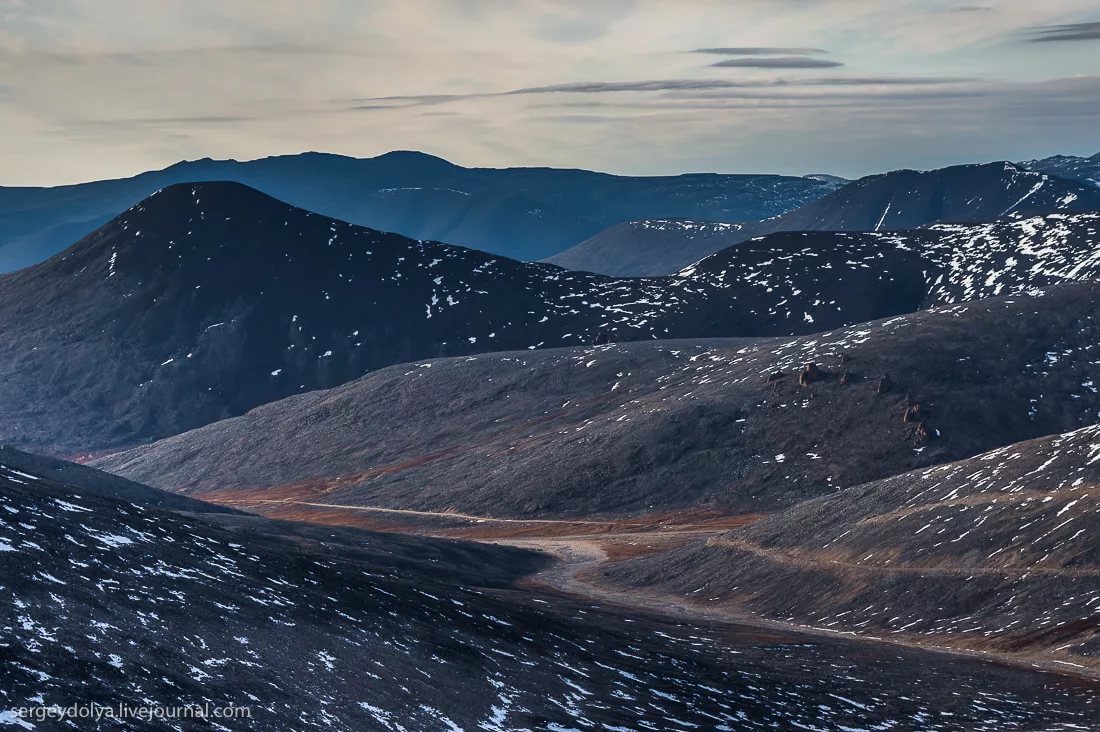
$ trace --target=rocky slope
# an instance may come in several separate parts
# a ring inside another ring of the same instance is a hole
[[[617,281],[497,258],[483,253],[359,228],[294,208],[237,184],[218,183],[168,188],[44,264],[0,278],[0,321],[5,337],[0,349],[1,402],[7,418],[0,439],[70,454],[171,434],[241,412],[261,403],[309,389],[333,386],[390,363],[451,354],[590,342],[604,329],[624,338],[709,334],[737,328],[737,314],[725,296],[709,301],[706,292],[689,281]]]
[[[227,501],[282,501],[459,511],[490,516],[552,516],[635,515],[708,508],[737,513],[767,511],[863,482],[972,455],[1016,441],[1091,424],[1099,411],[1100,285],[1085,282],[1012,298],[988,299],[792,339],[636,343],[541,352],[496,354],[416,363],[388,368],[343,386],[266,405],[243,416],[101,459],[98,466],[142,482]]]
[[[3,465],[0,470],[0,584],[10,612],[0,628],[5,661],[0,667],[0,724],[17,729],[150,729],[496,730],[606,728],[753,730],[792,726],[837,731],[871,723],[892,728],[999,730],[1071,728],[1095,717],[1100,697],[1093,686],[1066,679],[943,656],[742,626],[676,623],[511,588],[515,579],[542,561],[520,550],[271,522],[254,517],[206,513],[178,513],[151,506],[135,493],[122,501],[81,487],[82,471],[74,485]],[[32,716],[52,707],[67,709],[75,704],[173,709],[194,705],[224,716],[183,720],[112,719],[65,721]]]
[[[615,279],[506,260],[470,250],[404,238],[348,225],[288,206],[235,183],[168,188],[45,264],[0,278],[0,377],[1,439],[22,446],[69,455],[135,444],[238,415],[260,404],[312,389],[331,387],[392,363],[450,355],[637,339],[800,334],[912,311],[930,304],[1019,291],[1096,275],[1096,215],[1052,216],[1007,224],[952,227],[894,235],[776,235],[734,247],[673,278]]]
[[[0,187],[0,273],[44,260],[161,188],[184,182],[233,181],[254,187],[291,204],[346,221],[415,238],[442,240],[521,259],[536,259],[556,253],[608,227],[632,219],[671,216],[738,221],[773,216],[795,208],[836,188],[836,179],[761,175],[694,174],[664,177],[622,177],[588,171],[541,168],[468,169],[433,156],[414,152],[395,152],[366,160],[311,152],[244,162],[208,159],[185,162],[130,178],[48,188]]]
[[[890,638],[916,638],[922,642],[1052,657],[1066,664],[1100,668],[1100,563],[1093,537],[1100,528],[1100,466],[1100,428],[1092,425],[1073,432],[1007,446],[960,462],[906,473],[807,502],[726,535],[664,555],[622,563],[609,572],[613,581],[705,598],[705,604],[744,606],[762,615],[815,626]]]
[[[546,260],[570,269],[624,276],[651,276],[674,272],[709,254],[750,239],[779,231],[839,231],[870,232],[907,230],[938,222],[986,222],[1009,218],[1016,219],[1054,213],[1100,211],[1100,190],[1090,184],[1027,170],[1008,162],[983,165],[958,166],[929,171],[903,170],[859,179],[798,209],[768,220],[727,226],[695,221],[637,221],[619,225]]]

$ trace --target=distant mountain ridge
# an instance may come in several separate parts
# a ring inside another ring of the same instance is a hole
[[[782,231],[903,231],[940,222],[984,222],[1062,212],[1100,211],[1100,188],[1003,163],[951,167],[929,171],[902,170],[871,176],[854,181],[794,211],[767,220],[726,226],[698,221],[637,221],[619,225],[544,261],[571,269],[621,276],[651,276],[672,273],[712,253],[752,238]]]
[[[285,202],[338,219],[415,238],[439,240],[524,260],[536,260],[560,251],[618,222],[650,217],[685,217],[739,221],[758,219],[791,210],[836,188],[836,180],[825,177],[699,174],[658,177],[624,177],[582,170],[542,168],[465,168],[422,152],[399,151],[364,159],[318,153],[279,156],[244,162],[206,159],[184,162],[129,178],[49,188],[0,188],[0,273],[45,260],[157,190],[180,182],[233,181],[249,185]]]
[[[1100,188],[1100,152],[1089,157],[1084,157],[1068,155],[1057,155],[1041,159],[1026,161],[1020,165],[1028,169],[1077,180]]]

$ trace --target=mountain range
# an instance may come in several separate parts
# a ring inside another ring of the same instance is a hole
[[[1100,152],[1090,157],[1084,157],[1068,155],[1057,155],[1045,158],[1028,161],[1020,164],[1029,169],[1047,173],[1061,177],[1078,180],[1096,186],[1100,186]]]
[[[928,171],[902,170],[861,178],[790,212],[762,221],[730,224],[688,220],[640,220],[617,225],[545,261],[570,269],[620,276],[649,276],[673,273],[710,254],[744,241],[780,231],[839,231],[868,232],[908,230],[939,222],[962,223],[1016,219],[1056,212],[1083,212],[1100,210],[1100,186],[1031,171],[1007,162],[949,167]]]
[[[735,327],[730,297],[707,298],[710,288],[683,281],[618,280],[505,259],[475,251],[361,228],[298,209],[234,182],[173,186],[151,197],[47,262],[0,278],[0,319],[6,337],[0,347],[0,374],[6,418],[3,439],[66,454],[133,443],[199,426],[290,394],[340,384],[374,369],[416,359],[498,350],[589,343],[601,336],[631,339],[675,335],[696,337]]]
[[[616,279],[498,258],[479,252],[360,228],[292,207],[236,183],[177,185],[158,193],[46,263],[0,278],[0,321],[6,336],[0,347],[0,402],[6,415],[1,440],[66,456],[128,446],[195,428],[307,390],[332,387],[391,364],[446,356],[640,339],[794,335],[913,311],[919,308],[1091,277],[1097,262],[1090,249],[1097,225],[1096,215],[1056,216],[1013,223],[923,230],[906,235],[782,234],[730,248],[674,278]]]
[[[54,189],[0,189],[0,225],[17,227],[0,254],[43,253],[77,230],[84,234],[46,259],[0,277],[0,581],[10,613],[0,628],[0,727],[38,730],[77,724],[22,717],[18,710],[76,703],[247,705],[249,718],[175,724],[182,729],[487,730],[1089,730],[1100,716],[1100,576],[1095,535],[1100,498],[1100,195],[1090,157],[890,172],[847,183],[827,176],[685,176],[647,179],[548,169],[468,169],[419,153],[397,153],[366,160],[311,154],[247,162],[201,160],[129,179]],[[530,260],[606,229],[563,255],[581,270]],[[145,729],[156,725],[108,721],[93,728]]]
[[[624,177],[582,170],[542,168],[464,168],[437,157],[418,152],[400,151],[365,159],[318,153],[280,156],[245,162],[206,159],[184,162],[129,178],[47,188],[0,187],[0,273],[43,261],[160,189],[183,182],[233,181],[253,187],[285,202],[337,219],[415,238],[439,240],[523,260],[535,260],[557,253],[613,225],[633,219],[670,216],[735,221],[753,220],[783,213],[833,190],[841,180],[830,176],[800,177],[769,175],[692,174],[663,177]]]

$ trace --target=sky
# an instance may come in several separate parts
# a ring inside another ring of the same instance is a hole
[[[640,175],[706,171],[857,176],[904,167],[930,168],[959,163],[1100,152],[1100,7],[1096,0],[158,0],[0,0],[0,185],[51,185],[121,176],[201,157],[246,159],[312,150],[366,157],[397,149],[418,149],[469,166],[550,165]]]

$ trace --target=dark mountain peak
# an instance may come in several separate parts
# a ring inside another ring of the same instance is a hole
[[[289,205],[247,185],[231,181],[208,181],[170,185],[154,193],[117,217],[78,245],[90,243],[96,248],[108,246],[115,252],[134,249],[150,254],[154,248],[164,253],[178,247],[214,252],[228,247],[239,253],[242,244],[253,239],[241,227],[263,226],[278,219],[278,223],[289,229],[292,219],[297,227],[300,220],[317,215]]]
[[[354,226],[292,206],[251,187],[231,180],[172,184],[150,195],[68,249],[30,271],[49,278],[71,278],[74,286],[86,285],[96,289],[105,281],[120,289],[161,287],[164,293],[176,292],[182,285],[197,290],[217,285],[227,298],[235,286],[250,291],[263,289],[263,278],[281,271],[281,276],[334,276],[338,268],[333,262],[333,244],[369,252],[376,247],[359,245],[368,240],[389,251],[396,247],[404,251],[413,243],[401,237]]]
[[[376,156],[371,159],[378,160],[385,160],[389,159],[400,160],[410,160],[433,161],[450,165],[455,165],[441,157],[420,151],[403,149],[399,150],[393,150]]]
[[[138,214],[146,216],[158,216],[180,208],[188,209],[201,207],[205,210],[211,210],[217,208],[230,208],[247,201],[257,202],[264,201],[274,206],[285,207],[290,206],[250,186],[233,181],[212,180],[208,181],[188,182],[169,185],[155,192],[133,206],[118,218],[133,217]],[[202,206],[203,199],[208,203]]]
[[[411,150],[394,150],[370,159],[374,164],[388,166],[400,166],[408,172],[415,172],[424,174],[439,173],[448,173],[463,168],[445,159],[423,152]]]

